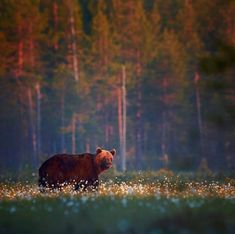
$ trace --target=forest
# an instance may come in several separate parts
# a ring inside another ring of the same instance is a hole
[[[69,153],[94,152],[97,146],[109,149],[116,148],[117,152],[115,163],[117,169],[123,169],[121,153],[124,143],[126,159],[124,170],[155,170],[164,167],[179,171],[189,171],[197,169],[202,160],[206,161],[209,168],[215,171],[232,171],[235,167],[235,26],[235,1],[231,0],[84,0],[0,0],[0,172],[13,171],[18,173],[29,168],[37,168],[41,162],[56,153]]]

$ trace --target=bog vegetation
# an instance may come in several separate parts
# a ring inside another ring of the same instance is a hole
[[[34,182],[30,181],[20,182],[5,181],[0,183],[0,233],[36,233],[48,232],[61,233],[136,233],[227,233],[233,233],[235,226],[235,180],[231,178],[218,177],[207,177],[203,175],[181,174],[175,174],[172,172],[162,170],[158,172],[132,173],[121,173],[111,176],[111,174],[102,176],[102,182],[99,190],[94,192],[76,192],[67,187],[59,191],[40,193],[37,186]]]
[[[6,173],[10,170],[23,174],[26,166],[37,168],[44,159],[57,152],[94,152],[96,147],[116,148],[118,152],[123,138],[122,103],[123,91],[121,87],[122,79],[125,74],[126,87],[127,169],[159,169],[167,160],[167,167],[178,170],[191,170],[198,167],[202,158],[206,159],[210,169],[217,170],[232,170],[234,166],[234,146],[233,141],[235,137],[234,124],[234,88],[235,2],[230,0],[185,1],[181,0],[98,0],[58,0],[53,1],[41,0],[0,0],[0,7],[0,139],[0,171]],[[116,158],[116,165],[120,169],[120,157]]]

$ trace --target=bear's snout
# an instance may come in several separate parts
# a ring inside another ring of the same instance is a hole
[[[103,159],[101,162],[101,166],[100,164],[101,168],[102,169],[107,169],[111,167],[112,165],[112,160],[110,159]]]

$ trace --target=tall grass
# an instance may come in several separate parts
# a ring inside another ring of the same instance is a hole
[[[40,193],[36,182],[37,176],[31,175],[32,178],[19,180],[5,180],[0,183],[0,233],[25,233],[119,233],[234,233],[235,227],[235,180],[231,177],[212,175],[210,177],[198,174],[188,173],[175,173],[168,170],[141,172],[121,173],[114,170],[103,174],[101,177],[101,183],[98,191],[88,192],[77,192],[68,186],[59,191]]]

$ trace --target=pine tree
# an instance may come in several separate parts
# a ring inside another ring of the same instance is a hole
[[[14,75],[17,82],[19,86],[19,97],[22,103],[22,108],[26,105],[28,109],[29,117],[28,127],[30,144],[32,147],[32,151],[29,153],[33,155],[33,165],[36,166],[38,162],[38,158],[40,154],[40,124],[41,126],[40,117],[40,110],[34,100],[34,95],[36,95],[36,86],[39,91],[40,87],[39,83],[40,81],[40,74],[43,75],[40,71],[41,67],[40,54],[39,47],[41,39],[43,24],[42,16],[39,10],[39,1],[28,1],[20,0],[22,1],[12,2],[15,11],[13,16],[14,22],[12,29],[15,33],[15,46],[14,48],[16,56],[16,61],[13,60],[12,66],[14,70]],[[34,107],[37,106],[37,109]]]
[[[177,151],[175,147],[176,146],[175,142],[180,139],[176,134],[175,129],[179,122],[177,116],[179,114],[184,102],[185,102],[184,88],[188,81],[185,79],[186,67],[185,68],[186,55],[182,45],[179,41],[174,31],[165,30],[163,34],[160,50],[161,55],[158,60],[158,68],[161,75],[159,84],[161,88],[160,92],[161,96],[160,95],[162,109],[161,116],[161,144],[162,156],[168,155],[171,161],[171,155],[168,154],[173,154]],[[185,131],[184,125],[182,122],[181,132]]]
[[[126,64],[130,70],[130,74],[133,79],[133,82],[135,86],[135,120],[136,124],[135,129],[135,143],[136,165],[139,170],[142,162],[143,150],[143,143],[142,145],[143,137],[142,133],[143,131],[142,106],[142,94],[141,90],[142,84],[141,76],[143,75],[144,64],[146,55],[150,50],[146,50],[146,43],[148,40],[147,35],[147,31],[149,28],[144,9],[142,0],[134,1],[130,0],[128,1],[113,1],[113,5],[114,13],[113,15],[114,39],[119,49],[118,55],[118,59],[122,64]]]
[[[96,98],[96,105],[97,119],[100,125],[104,129],[102,133],[103,134],[106,145],[109,145],[112,137],[113,137],[113,114],[115,106],[114,103],[115,98],[114,94],[115,84],[115,69],[114,60],[115,50],[115,46],[112,40],[111,27],[110,29],[109,18],[110,17],[107,13],[107,7],[106,2],[102,0],[98,1],[96,6],[93,10],[94,14],[92,21],[91,34],[91,50],[89,55],[90,57],[90,64],[92,75],[92,82],[91,87],[95,89],[97,93],[95,94]]]

